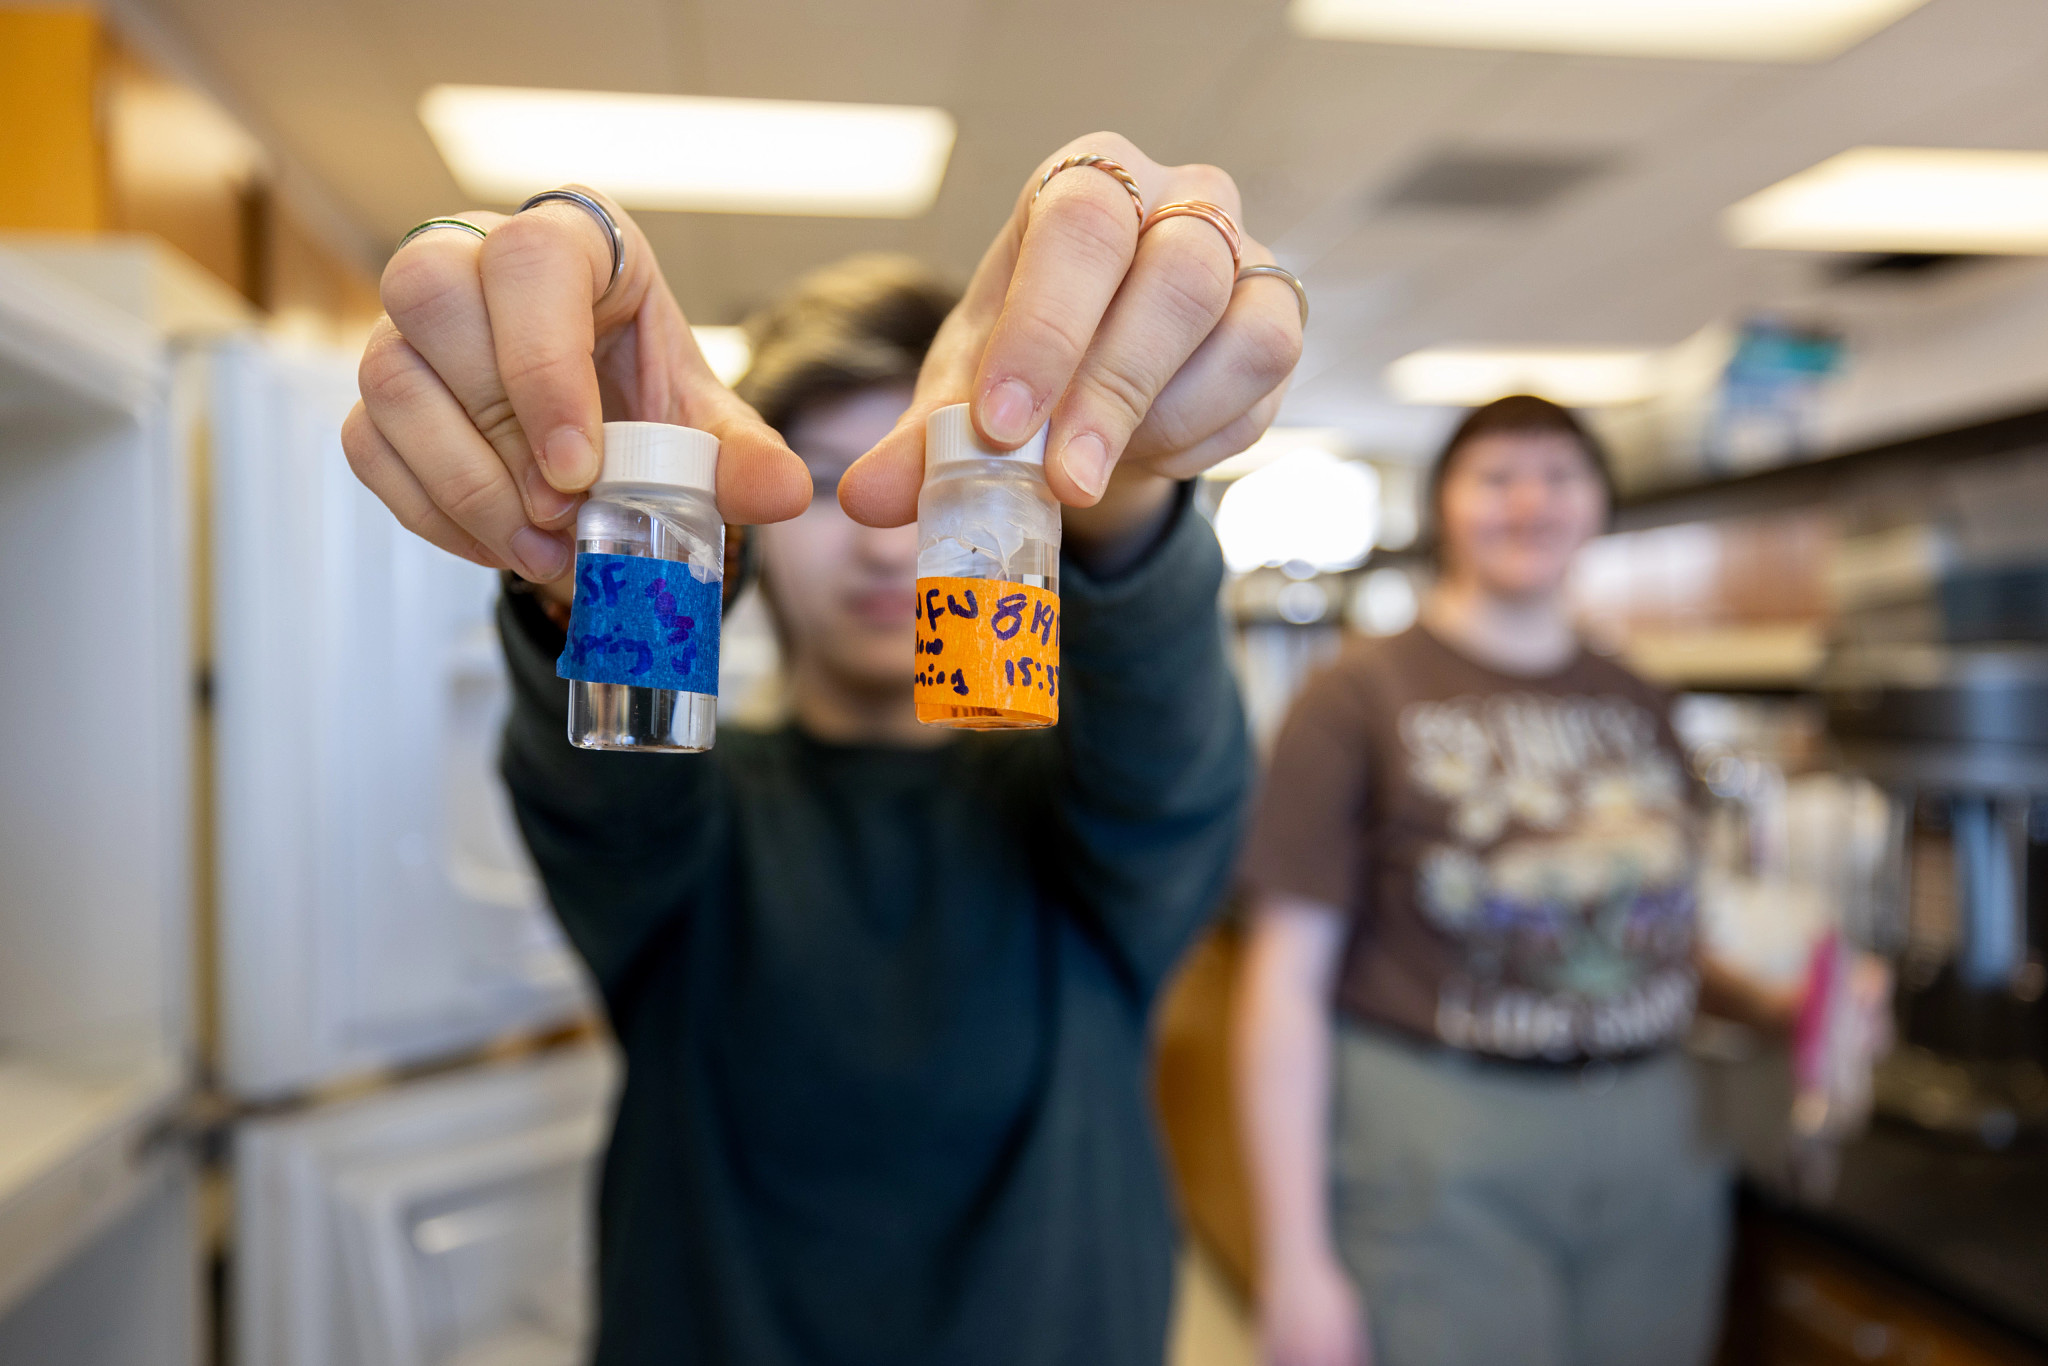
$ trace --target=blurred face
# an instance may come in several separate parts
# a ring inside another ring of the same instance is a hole
[[[1483,590],[1498,597],[1521,599],[1551,594],[1562,588],[1575,552],[1601,529],[1607,510],[1606,493],[1599,477],[1578,441],[1565,433],[1509,432],[1479,436],[1461,449],[1442,483],[1440,509],[1444,565],[1450,574],[1471,579]]]
[[[784,435],[811,470],[815,491],[808,510],[794,519],[760,528],[764,585],[791,654],[792,672],[800,681],[806,669],[816,670],[837,685],[861,693],[910,692],[915,616],[916,525],[881,530],[856,524],[841,511],[835,492],[840,473],[891,429],[911,401],[909,386],[882,386],[817,404],[800,413]]]

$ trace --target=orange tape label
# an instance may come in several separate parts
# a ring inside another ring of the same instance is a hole
[[[1057,594],[1047,589],[1001,580],[931,576],[917,580],[918,606],[915,685],[920,719],[971,723],[973,713],[955,709],[987,709],[1026,724],[1057,721],[1059,689],[1060,606]]]

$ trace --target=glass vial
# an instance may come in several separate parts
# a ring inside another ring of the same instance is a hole
[[[940,408],[927,421],[924,481],[919,498],[918,610],[915,685],[917,716],[922,723],[964,729],[1023,729],[1054,725],[1058,719],[1059,653],[1058,565],[1062,523],[1060,507],[1046,485],[1043,468],[1046,434],[1043,428],[1021,448],[1007,452],[985,446],[972,425],[968,404]]]
[[[706,432],[670,424],[606,422],[601,472],[577,516],[574,604],[558,675],[569,680],[568,739],[581,749],[696,753],[711,748],[715,739],[719,633],[723,590],[724,528],[714,502],[718,439]]]

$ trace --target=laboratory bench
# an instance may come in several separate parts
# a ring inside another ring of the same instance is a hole
[[[1720,1366],[1830,1366],[1834,1363],[1898,1363],[1902,1366],[2048,1366],[2048,1146],[2024,1136],[2002,1152],[1934,1136],[1882,1117],[1839,1150],[1837,1171],[1825,1195],[1800,1194],[1790,1176],[1783,1125],[1765,1119],[1786,1114],[1789,1095],[1780,1058],[1763,1057],[1735,1067],[1705,1066],[1711,1109],[1740,1154],[1736,1243]]]

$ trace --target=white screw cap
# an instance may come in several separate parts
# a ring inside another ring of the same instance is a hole
[[[927,418],[925,454],[927,469],[950,461],[974,458],[1014,459],[1043,467],[1049,423],[1042,427],[1023,445],[1010,451],[991,448],[982,442],[972,423],[969,404],[963,403],[940,408]]]
[[[597,484],[632,483],[672,485],[714,494],[719,439],[707,432],[681,425],[649,422],[620,421],[603,423],[603,458]]]

